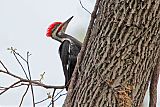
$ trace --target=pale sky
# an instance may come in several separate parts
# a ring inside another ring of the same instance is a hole
[[[44,83],[52,85],[64,85],[64,78],[61,64],[60,59],[58,53],[58,49],[60,44],[58,42],[46,37],[45,35],[47,28],[49,24],[55,21],[66,21],[69,17],[74,16],[74,17],[68,27],[67,32],[68,34],[72,35],[77,38],[78,34],[76,33],[79,31],[86,31],[90,20],[90,14],[85,11],[81,6],[78,0],[0,0],[0,58],[8,68],[12,72],[23,77],[24,77],[22,70],[13,56],[13,55],[6,49],[10,47],[14,47],[24,56],[26,56],[26,52],[28,51],[32,54],[30,58],[31,71],[33,79],[39,79],[41,73],[46,72],[45,75]],[[22,88],[18,88],[10,90],[4,94],[0,96],[0,107],[18,106],[21,98],[26,88],[26,87]],[[34,88],[36,101],[39,101],[47,97],[46,92],[53,92],[50,90],[46,90],[42,88]],[[92,12],[94,6],[95,0],[82,0],[83,5],[91,12]],[[11,77],[5,76],[0,74],[0,85],[8,85],[13,82],[13,79],[7,79]],[[25,98],[23,105],[26,106],[30,106],[32,103],[30,91]],[[61,106],[65,97],[64,96],[55,102],[56,107]],[[36,106],[43,107],[49,104],[49,100]],[[84,37],[84,35],[81,36]]]
[[[59,57],[58,50],[60,43],[51,39],[46,37],[46,32],[48,25],[55,21],[66,21],[69,17],[74,16],[67,29],[67,33],[74,36],[74,37],[78,36],[77,31],[83,31],[83,34],[86,30],[90,20],[90,16],[81,6],[78,0],[0,0],[0,58],[8,68],[12,72],[23,77],[25,77],[20,67],[17,62],[13,56],[13,55],[6,49],[10,47],[14,47],[24,56],[26,56],[26,52],[28,51],[32,54],[30,58],[30,66],[33,79],[39,79],[41,73],[46,72],[45,75],[44,83],[52,85],[64,85],[64,77],[62,69],[61,62]],[[0,96],[0,107],[13,106],[18,106],[21,98],[26,88],[26,87],[22,88],[18,88],[10,90],[4,94]],[[34,88],[36,101],[39,101],[47,97],[46,92],[53,92],[50,90],[46,90],[42,88]],[[4,85],[6,86],[13,82],[13,79],[8,79],[10,77],[0,74],[0,86]],[[94,1],[90,0],[84,0],[82,2],[86,8],[91,12],[94,6]],[[24,101],[23,105],[28,106],[32,104],[31,96],[32,95],[28,93]],[[55,102],[56,107],[59,105],[60,107],[63,103],[65,96]],[[49,104],[49,101],[36,106],[40,107]],[[82,34],[81,41],[84,36]],[[66,93],[65,91],[62,93]]]

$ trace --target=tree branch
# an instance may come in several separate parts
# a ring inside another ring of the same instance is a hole
[[[42,103],[43,102],[49,99],[48,97],[44,99],[35,103],[36,104]]]
[[[30,55],[28,51],[27,53],[27,60],[26,64],[27,62],[27,67],[29,75],[30,82],[32,80],[30,70],[29,61],[29,57]],[[32,83],[30,83],[31,87],[32,99],[33,103],[33,107],[35,107],[35,103],[34,94]]]
[[[1,95],[5,92],[11,88],[12,88],[17,84],[21,82],[21,81],[21,80],[14,83],[7,88],[4,89],[0,94]]]
[[[7,68],[2,62],[0,59],[0,62],[4,69],[8,72],[9,72]]]
[[[52,103],[52,107],[54,107],[54,95],[56,91],[56,89],[54,89],[52,94],[52,98],[51,103]]]
[[[23,101],[26,94],[27,94],[29,87],[29,85],[28,85],[25,92],[22,97],[21,102],[20,101],[19,107],[21,107]]]
[[[1,70],[0,71],[0,72],[8,75],[20,80],[22,82],[26,82],[34,84],[38,86],[40,86],[47,89],[53,89],[51,88],[59,89],[63,89],[66,87],[64,86],[57,86],[47,85],[33,80],[28,80],[18,76],[9,72],[8,72]]]
[[[21,67],[27,79],[29,79],[25,70],[22,64],[16,55],[20,56],[20,58],[24,60],[26,62],[27,62],[21,55],[14,50],[13,50],[11,46],[11,51],[12,51],[14,56]]]
[[[81,1],[82,0],[79,0],[80,4],[85,11],[86,11],[90,14],[92,13],[84,7]]]

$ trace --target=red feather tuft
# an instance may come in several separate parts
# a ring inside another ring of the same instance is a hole
[[[53,23],[48,27],[46,35],[47,37],[51,37],[52,35],[52,29],[56,26],[54,25],[61,24],[63,23],[61,22],[55,22]],[[62,27],[62,26],[57,30],[60,31]]]

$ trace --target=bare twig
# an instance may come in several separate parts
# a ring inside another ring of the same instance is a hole
[[[47,85],[33,80],[28,80],[18,76],[9,72],[8,72],[1,70],[0,71],[0,72],[8,75],[18,79],[22,81],[20,82],[26,82],[34,84],[38,86],[45,87],[43,88],[49,89],[53,88],[58,89],[63,89],[66,87],[64,86],[59,86]]]
[[[23,66],[19,60],[14,52],[13,53],[13,54],[17,61],[21,67],[27,79],[29,79]]]
[[[56,89],[55,88],[52,95],[52,99],[49,105],[48,105],[48,107],[52,105],[52,107],[54,107],[54,102],[59,99],[62,96],[67,94],[60,94],[64,89],[63,89],[57,93],[56,95],[54,96],[55,92],[56,92]],[[56,98],[56,100],[54,100]],[[60,95],[59,94],[60,94]],[[59,95],[59,96],[58,95]],[[57,97],[58,96],[58,97]],[[57,98],[56,97],[57,97]]]
[[[81,1],[82,0],[79,0],[80,4],[85,11],[86,11],[90,14],[92,13],[84,7]]]
[[[18,87],[23,85],[27,85],[28,87],[25,92],[21,100],[19,107],[21,106],[25,96],[28,90],[29,86],[29,85],[34,84],[31,86],[39,86],[43,87],[47,89],[50,88],[54,88],[54,90],[59,89],[63,89],[66,87],[64,86],[56,86],[46,85],[40,82],[32,80],[25,79],[18,76],[9,72],[8,72],[1,70],[0,71],[0,72],[6,74],[15,78],[19,79],[19,81],[15,82],[15,83],[8,87],[0,87],[4,89],[3,90],[0,94],[0,95],[7,91],[8,90],[12,88]],[[61,97],[62,96],[61,94],[58,98],[57,97],[55,101],[54,99],[55,97],[60,94],[63,90],[61,90],[54,98],[53,96],[53,100],[50,104],[54,105],[54,103],[57,99]],[[48,98],[38,102],[36,103],[34,103],[34,105],[42,102],[47,100],[48,99],[50,98],[48,96]],[[25,82],[29,83],[27,84],[23,83]],[[53,95],[55,93],[54,91]],[[20,83],[22,84],[19,84]]]
[[[7,49],[11,51],[11,54],[13,52],[20,57],[23,61],[27,62],[25,58],[21,56],[18,52],[15,51],[18,49],[16,49],[12,47]]]
[[[14,83],[7,88],[3,89],[5,90],[1,92],[0,95],[1,95],[8,90],[13,87],[17,84],[21,82],[21,81],[21,80]]]
[[[30,55],[28,51],[27,53],[27,60],[26,64],[27,62],[27,67],[29,75],[30,82],[32,80],[30,70],[29,61],[29,57]],[[35,107],[35,103],[34,94],[32,83],[30,83],[31,87],[32,99],[33,103],[33,107]]]
[[[49,99],[48,97],[44,99],[35,103],[36,104],[42,103],[43,102]]]
[[[61,94],[53,101],[55,102],[56,101],[62,96],[66,95],[68,93],[63,93],[65,94]]]
[[[4,69],[8,72],[9,72],[7,68],[2,62],[0,59],[0,62]]]
[[[12,87],[9,88],[16,88],[21,86],[25,84],[20,83],[22,84],[15,85]],[[4,90],[8,88],[9,87],[4,87],[0,86],[0,90]],[[26,83],[25,85],[27,85]]]
[[[29,87],[29,85],[28,85],[25,92],[22,97],[21,102],[20,101],[19,107],[21,107],[23,101],[26,94],[27,94]]]
[[[64,89],[63,89],[57,93],[54,97],[54,99],[62,92],[63,92]]]
[[[19,64],[21,67],[27,79],[29,79],[25,70],[22,64],[16,55],[18,55],[23,61],[27,62],[20,54],[15,51],[15,48],[14,50],[12,46],[11,48],[8,48],[8,50],[12,50],[11,51]]]
[[[51,105],[54,107],[54,100],[55,102],[54,98],[55,98],[54,96],[56,89],[63,89],[66,87],[64,86],[57,86],[47,85],[42,83],[42,79],[44,78],[45,71],[42,75],[41,73],[41,77],[40,80],[32,80],[30,68],[29,61],[29,57],[30,55],[28,51],[27,53],[27,57],[26,59],[17,52],[16,53],[16,49],[13,49],[13,47],[12,47],[7,50],[11,50],[11,52],[14,56],[21,67],[23,71],[25,74],[26,78],[24,78],[14,74],[14,73],[9,72],[9,71],[2,62],[0,59],[0,63],[4,68],[6,70],[1,70],[0,68],[0,73],[2,73],[10,76],[16,79],[18,79],[18,81],[14,83],[7,87],[0,86],[0,90],[3,90],[0,92],[0,96],[1,95],[7,91],[8,90],[12,88],[21,87],[19,86],[26,85],[27,87],[22,97],[21,101],[19,105],[19,107],[21,107],[24,100],[24,98],[26,95],[28,91],[29,87],[30,86],[31,86],[31,90],[32,96],[33,107],[35,107],[35,104],[38,104],[43,102],[50,98],[52,98]],[[52,97],[49,93],[48,98],[46,98],[40,101],[35,103],[34,93],[33,88],[33,86],[39,86],[43,87],[47,89],[49,88],[53,88],[54,89]],[[19,59],[20,59],[20,58],[25,62],[27,66],[27,70],[25,70],[24,66],[23,65]],[[27,71],[28,71],[28,76],[26,72]],[[57,100],[60,96],[56,99]]]
[[[52,101],[52,107],[54,107],[54,95],[56,91],[56,90],[55,88],[52,94],[52,98],[51,103]]]
[[[44,71],[41,75],[40,73],[40,78],[39,80],[42,84],[42,81],[44,78],[45,73]]]

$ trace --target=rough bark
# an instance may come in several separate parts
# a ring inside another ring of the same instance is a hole
[[[150,84],[150,91],[149,89],[150,93],[150,98],[149,107],[156,107],[157,101],[157,89],[159,77],[160,69],[160,59],[158,59],[158,63],[159,62],[156,67],[156,70],[153,72]]]
[[[147,90],[149,82],[154,71],[156,71],[156,66],[158,63],[160,48],[160,0],[97,0],[96,6],[94,11],[92,14],[91,24],[90,25],[80,54],[78,60],[69,89],[64,105],[64,107],[91,107],[95,106],[100,107],[138,107],[142,104],[146,90]]]

